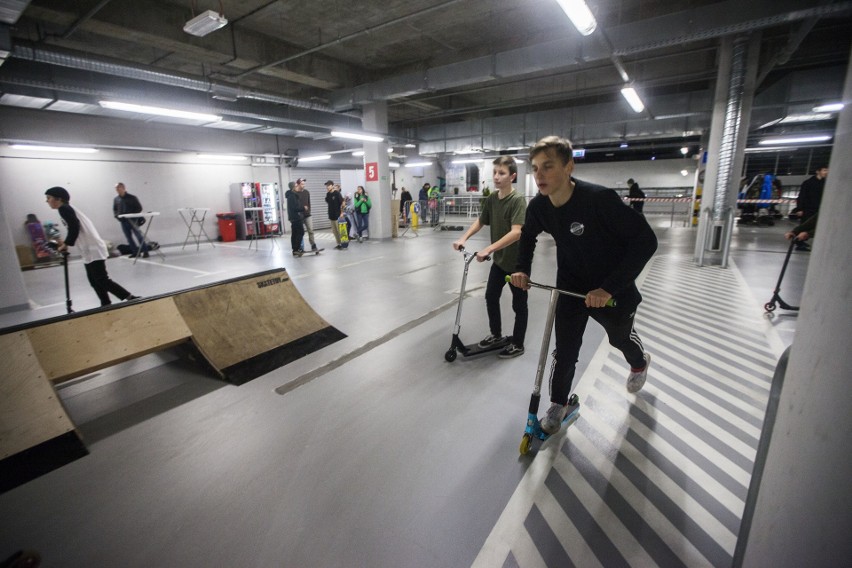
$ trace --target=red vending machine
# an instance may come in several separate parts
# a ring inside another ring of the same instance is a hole
[[[260,238],[283,235],[283,225],[281,221],[281,199],[277,183],[244,182],[237,184],[232,184],[232,204],[237,215],[237,237],[242,240],[256,236]]]

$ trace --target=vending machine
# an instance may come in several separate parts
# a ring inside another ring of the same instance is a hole
[[[243,182],[236,184],[232,184],[231,202],[237,217],[237,239],[262,238],[283,235],[282,214],[281,210],[282,204],[278,183]]]

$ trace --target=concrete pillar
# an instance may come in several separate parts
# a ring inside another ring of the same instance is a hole
[[[847,217],[852,208],[852,193],[848,187],[852,174],[852,161],[847,158],[852,141],[852,69],[851,65],[847,71],[843,100],[847,104],[839,118],[819,220],[803,291],[795,337],[778,406],[778,413],[764,466],[742,564],[747,567],[852,566],[852,456],[849,451],[852,440],[852,417],[850,387],[852,320],[852,281],[849,277],[849,268],[852,264],[852,226]]]
[[[3,204],[3,195],[0,191],[0,313],[30,308],[29,300],[25,288],[14,244],[12,228],[6,215],[7,208]],[[24,218],[15,223],[19,227],[23,226]]]
[[[697,239],[695,249],[695,259],[699,265],[710,264],[727,266],[727,255],[730,243],[748,128],[755,89],[759,60],[759,34],[736,38],[726,37],[721,40],[719,55],[719,64],[708,148],[708,159],[705,175]]]
[[[364,153],[365,173],[366,183],[365,188],[371,199],[372,205],[369,222],[369,237],[374,238],[390,238],[392,234],[391,211],[392,199],[387,140],[380,142],[364,142]],[[387,105],[386,101],[381,101],[363,106],[362,123],[363,128],[366,132],[381,135],[386,135],[388,130]],[[370,181],[372,166],[376,168],[376,181]]]

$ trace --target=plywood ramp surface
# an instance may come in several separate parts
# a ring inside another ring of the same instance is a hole
[[[26,332],[21,331],[0,336],[0,351],[3,355],[4,376],[0,384],[0,459],[4,459],[23,450],[70,432],[75,428],[42,370]]]
[[[280,347],[298,341],[330,327],[304,300],[285,271],[281,270],[267,273],[243,280],[189,291],[173,297],[178,309],[192,333],[194,343],[215,368],[222,370]]]
[[[35,349],[36,355],[47,378],[56,383],[159,350],[165,349],[188,339],[191,334],[175,304],[173,297],[167,297],[110,310],[30,328],[26,332]]]

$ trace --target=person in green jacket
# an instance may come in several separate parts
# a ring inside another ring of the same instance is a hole
[[[358,237],[358,241],[361,242],[363,238],[369,239],[369,212],[372,205],[370,198],[363,186],[358,186],[354,198],[354,208],[356,223],[356,229]],[[364,236],[365,232],[368,235]]]

